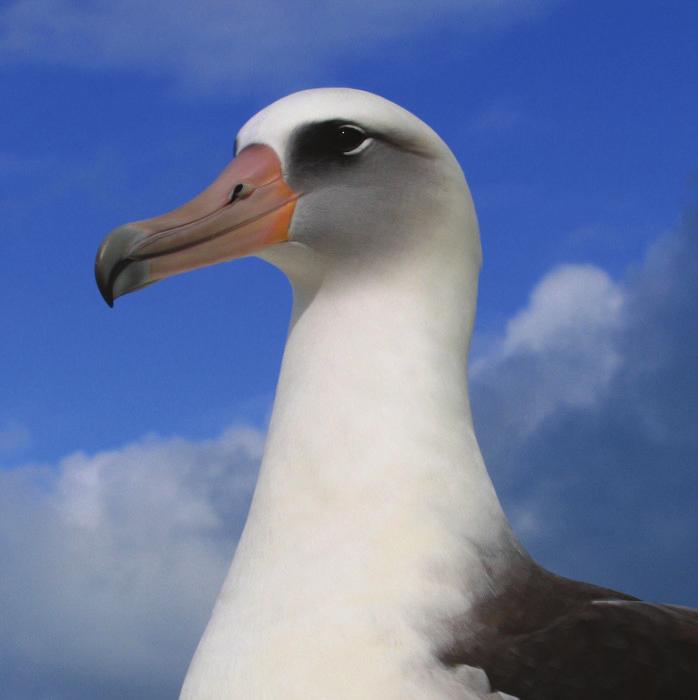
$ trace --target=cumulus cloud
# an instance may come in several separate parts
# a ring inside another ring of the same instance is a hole
[[[679,231],[662,237],[649,251],[645,260],[616,282],[595,266],[561,266],[551,271],[535,288],[526,307],[510,320],[494,349],[474,364],[472,393],[477,428],[484,453],[505,504],[522,535],[542,561],[573,576],[590,578],[641,594],[698,604],[690,582],[698,578],[698,401],[698,274],[698,214],[687,214]]]
[[[5,61],[21,60],[75,66],[84,69],[125,68],[156,75],[174,75],[199,88],[247,84],[261,77],[268,83],[295,77],[326,78],[338,60],[363,53],[383,43],[413,35],[441,25],[457,23],[466,34],[502,26],[546,10],[555,0],[437,0],[427,3],[411,0],[381,0],[348,4],[335,0],[318,3],[307,0],[291,3],[280,0],[259,0],[253,3],[230,0],[181,0],[175,6],[162,0],[144,3],[133,0],[106,2],[102,0],[15,0],[0,11],[0,58]]]
[[[4,622],[0,646],[1,696],[9,698],[174,698],[228,565],[245,516],[263,445],[263,435],[253,428],[234,427],[214,439],[200,442],[150,437],[121,448],[92,455],[76,453],[51,466],[26,466],[0,472],[0,557],[4,567],[0,582],[0,616]]]
[[[488,386],[490,390],[481,400],[481,410],[491,410],[490,423],[504,425],[521,437],[531,433],[549,416],[563,407],[589,407],[597,401],[618,370],[621,360],[616,340],[621,326],[624,306],[624,291],[605,271],[590,265],[562,265],[548,273],[533,290],[528,306],[509,321],[500,343],[485,357],[474,363],[471,373],[475,382]],[[506,402],[506,398],[513,396],[525,404]]]

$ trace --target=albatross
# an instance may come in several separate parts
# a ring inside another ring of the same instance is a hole
[[[434,131],[410,112],[378,96],[358,90],[329,88],[299,92],[279,100],[252,117],[237,134],[235,158],[200,196],[166,215],[117,227],[102,243],[96,259],[96,280],[106,302],[175,274],[253,254],[282,269],[292,284],[294,303],[265,449],[248,517],[230,569],[182,686],[181,700],[415,700],[514,697],[523,700],[698,699],[698,610],[642,602],[626,594],[556,576],[535,563],[514,535],[490,480],[474,431],[467,388],[467,356],[475,314],[481,248],[475,211],[464,175],[454,155]]]

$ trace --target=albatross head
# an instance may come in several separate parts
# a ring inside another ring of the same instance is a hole
[[[236,157],[207,189],[188,203],[162,216],[117,227],[104,241],[96,257],[96,276],[101,293],[110,306],[115,298],[175,274],[249,255],[258,255],[283,269],[296,287],[316,286],[330,271],[359,275],[367,270],[400,267],[405,260],[442,271],[456,260],[476,279],[481,257],[477,222],[465,179],[451,151],[431,128],[404,109],[376,95],[359,90],[327,88],[304,91],[287,96],[262,110],[245,124],[236,138]]]

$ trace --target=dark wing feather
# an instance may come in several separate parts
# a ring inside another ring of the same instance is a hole
[[[464,664],[484,668],[493,688],[526,700],[698,700],[698,610],[642,602],[628,595],[556,576],[522,555],[491,577],[492,589],[463,619],[454,621],[452,643],[438,654],[442,662],[450,667]]]
[[[493,687],[527,700],[620,700],[626,698],[636,700],[698,700],[698,612],[674,607],[623,601],[590,603],[558,619],[547,627],[521,635],[503,637],[489,648],[482,664]]]

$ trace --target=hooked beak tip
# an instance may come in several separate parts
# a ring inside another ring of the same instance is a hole
[[[116,298],[142,285],[141,275],[143,265],[136,264],[129,255],[129,251],[133,243],[143,239],[145,234],[136,227],[129,224],[116,229],[104,240],[97,253],[95,263],[95,278],[100,294],[109,307],[113,307]]]
[[[95,264],[95,277],[99,292],[106,303],[111,308],[113,308],[114,304],[113,290],[107,279],[105,278],[102,267],[100,267],[99,260],[100,257],[98,252],[97,260]]]

